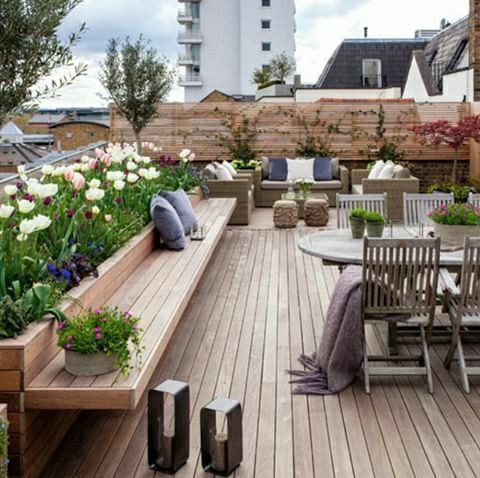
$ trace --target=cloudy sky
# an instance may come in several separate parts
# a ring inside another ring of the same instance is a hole
[[[297,55],[298,70],[306,84],[315,82],[328,58],[343,38],[354,38],[363,36],[363,26],[369,26],[369,37],[411,37],[416,29],[437,29],[443,17],[452,22],[468,14],[468,0],[296,0],[297,10]],[[88,74],[63,91],[60,98],[45,100],[42,106],[48,107],[65,106],[95,106],[106,105],[101,96],[103,92],[98,79],[98,72],[107,40],[111,37],[137,36],[141,33],[152,41],[153,45],[174,64],[179,51],[176,39],[178,28],[176,17],[178,6],[177,0],[86,0],[73,11],[62,28],[62,34],[66,34],[85,21],[88,30],[75,50],[76,59],[89,65]],[[181,101],[183,97],[182,89],[176,87],[171,96],[171,101]]]

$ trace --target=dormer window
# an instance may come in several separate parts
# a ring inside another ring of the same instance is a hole
[[[382,79],[382,65],[380,59],[363,59],[362,64],[362,86],[365,88],[383,88]]]

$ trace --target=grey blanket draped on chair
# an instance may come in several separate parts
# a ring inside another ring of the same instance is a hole
[[[296,378],[289,382],[297,385],[294,390],[294,394],[315,394],[324,395],[337,393],[351,384],[362,363],[362,339],[361,298],[362,268],[357,266],[350,266],[343,271],[338,281],[332,296],[328,310],[321,341],[318,351],[311,356],[304,355],[300,356],[299,361],[305,368],[305,370],[290,370],[289,373]]]

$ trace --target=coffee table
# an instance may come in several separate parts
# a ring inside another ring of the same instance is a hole
[[[304,209],[305,201],[309,199],[320,199],[324,200],[328,203],[328,196],[324,193],[309,193],[305,195],[297,191],[291,192],[282,193],[281,200],[290,200],[294,201],[298,204],[299,208],[299,216],[298,214],[299,219],[304,219]]]

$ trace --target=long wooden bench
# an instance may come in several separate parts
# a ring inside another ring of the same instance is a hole
[[[143,332],[142,344],[144,348],[141,363],[137,365],[127,378],[116,372],[96,377],[75,377],[64,370],[64,351],[58,348],[57,352],[46,365],[25,387],[25,408],[45,410],[50,409],[58,410],[101,409],[134,409],[145,391],[149,381],[216,247],[235,207],[235,199],[212,199],[200,202],[197,212],[201,224],[205,225],[207,232],[205,241],[191,241],[183,252],[178,252],[155,249],[140,263],[123,284],[110,295],[106,294],[102,302],[93,305],[98,306],[106,304],[118,306],[123,310],[128,310],[135,316],[141,317],[141,325]]]

